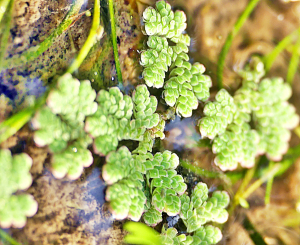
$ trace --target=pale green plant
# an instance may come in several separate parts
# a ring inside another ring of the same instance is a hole
[[[50,91],[46,101],[46,106],[37,111],[32,120],[32,127],[36,130],[33,137],[36,144],[41,147],[48,145],[50,150],[53,154],[51,160],[53,173],[56,178],[61,178],[66,175],[71,179],[76,179],[81,175],[83,168],[91,165],[93,161],[92,154],[87,148],[91,141],[84,130],[85,118],[95,113],[97,109],[97,104],[94,100],[97,93],[93,90],[89,81],[84,81],[80,82],[69,74],[66,74],[59,78],[55,88]]]
[[[193,110],[197,109],[198,105],[198,101],[206,101],[209,97],[209,89],[212,85],[210,77],[203,75],[205,70],[204,66],[196,62],[193,66],[189,62],[189,57],[187,53],[189,50],[190,38],[187,34],[183,34],[186,28],[186,17],[183,11],[179,11],[173,12],[170,5],[164,1],[158,1],[156,4],[156,9],[149,7],[143,12],[143,20],[145,24],[145,34],[149,36],[147,43],[148,49],[142,52],[140,64],[144,66],[143,76],[148,87],[160,88],[164,86],[163,97],[168,105],[176,108],[176,113],[181,116],[186,117],[190,117]],[[169,72],[169,76],[166,82],[166,72]]]
[[[32,164],[32,159],[28,155],[24,153],[12,156],[10,151],[6,149],[2,149],[0,152],[0,165],[1,169],[0,174],[0,226],[3,228],[15,227],[16,228],[22,228],[26,223],[26,216],[29,217],[33,216],[37,212],[38,204],[34,199],[32,195],[26,194],[14,194],[20,190],[24,190],[31,186],[32,178],[29,172]]]

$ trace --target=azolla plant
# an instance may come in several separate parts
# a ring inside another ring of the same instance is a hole
[[[205,245],[218,243],[222,237],[221,230],[212,223],[225,223],[228,218],[227,208],[230,199],[227,192],[218,190],[210,193],[206,184],[201,182],[196,184],[189,189],[177,168],[180,163],[179,157],[170,151],[154,147],[154,143],[165,138],[164,131],[167,118],[163,114],[157,113],[158,99],[151,95],[147,87],[163,88],[162,97],[173,112],[182,117],[190,117],[200,103],[204,103],[204,115],[198,122],[201,137],[210,139],[213,153],[215,154],[214,163],[223,171],[236,169],[240,165],[247,168],[253,167],[257,156],[265,153],[270,160],[279,161],[287,150],[292,129],[298,125],[299,117],[295,112],[295,108],[287,102],[291,95],[291,87],[280,78],[264,78],[264,69],[262,61],[254,59],[256,64],[244,69],[240,74],[243,80],[240,88],[232,95],[224,89],[219,90],[213,101],[209,101],[212,83],[210,77],[204,74],[206,68],[199,63],[190,64],[188,53],[191,38],[184,32],[187,26],[185,12],[172,10],[170,5],[164,1],[157,1],[156,8],[148,7],[143,14],[143,33],[148,36],[146,49],[141,52],[140,63],[144,68],[142,75],[146,85],[138,85],[130,95],[124,95],[118,86],[96,92],[91,86],[90,80],[80,81],[67,74],[59,77],[54,87],[49,92],[44,106],[37,111],[31,121],[31,126],[34,131],[33,138],[37,146],[48,147],[51,157],[51,170],[55,178],[67,177],[72,180],[79,178],[85,168],[90,166],[94,161],[93,157],[106,157],[102,170],[102,176],[107,186],[106,199],[113,217],[118,220],[129,219],[136,221],[140,220],[149,226],[154,227],[163,221],[164,216],[179,216],[186,229],[186,234],[179,234],[174,227],[163,229],[160,238],[163,244],[196,244]],[[32,162],[29,156],[25,154],[12,156],[8,150],[0,150],[1,171],[0,176],[0,227],[23,227],[27,218],[35,214],[37,210],[37,204],[31,195],[15,193],[29,187],[32,181],[29,171]]]

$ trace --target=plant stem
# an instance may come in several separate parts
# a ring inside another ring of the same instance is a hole
[[[12,17],[12,12],[13,8],[14,0],[11,0],[8,5],[6,11],[5,18],[4,16],[2,23],[1,20],[2,17],[0,17],[1,27],[1,29],[4,29],[2,33],[0,51],[0,73],[1,71],[3,66],[2,64],[4,59],[9,36],[10,32],[11,21]],[[0,13],[1,15],[1,11],[0,9]],[[1,6],[0,8],[1,10]]]
[[[113,0],[109,0],[109,10],[111,26],[111,37],[113,46],[113,50],[114,54],[115,64],[118,80],[119,83],[123,84],[121,68],[120,69],[120,64],[119,57],[117,41],[116,28],[114,13]]]
[[[233,40],[236,35],[245,22],[256,6],[260,0],[250,0],[250,1],[244,11],[239,17],[234,26],[232,30],[228,35],[224,45],[222,48],[221,53],[220,52],[217,68],[217,84],[219,89],[223,88],[223,72],[225,63],[225,59],[228,53],[231,46]]]
[[[1,229],[0,230],[0,237],[11,244],[12,245],[20,245],[20,243],[19,243],[12,238],[11,236]]]
[[[90,32],[84,44],[80,50],[77,57],[76,58],[68,69],[67,71],[68,73],[72,73],[78,69],[89,52],[92,47],[95,43],[97,39],[102,37],[103,32],[103,28],[100,24],[100,0],[95,0],[94,5],[94,13],[92,25]]]
[[[270,200],[272,188],[273,183],[274,179],[274,176],[273,176],[269,178],[267,182],[266,190],[265,199],[265,203],[266,205],[270,204]],[[274,162],[270,162],[269,164],[269,168],[272,168],[273,167],[275,163]]]
[[[252,179],[255,173],[258,163],[259,160],[257,160],[256,163],[252,169],[247,170],[246,174],[242,182],[233,199],[232,205],[228,211],[229,215],[232,214],[236,206],[240,203],[240,199],[245,189],[248,185]]]
[[[181,160],[180,163],[181,166],[187,169],[200,176],[206,177],[209,178],[217,178],[221,179],[225,182],[230,185],[231,184],[231,180],[224,174],[219,172],[215,172],[203,169],[196,166],[192,164],[187,161],[183,160]]]
[[[263,58],[264,63],[266,72],[271,68],[278,55],[289,45],[291,44],[291,43],[295,38],[297,36],[300,29],[299,27],[298,29],[294,31],[279,42],[272,52],[267,55]]]
[[[246,199],[257,189],[265,182],[270,178],[274,178],[275,174],[277,173],[280,168],[280,163],[276,163],[268,170],[266,174],[259,179],[257,180],[251,185],[249,187],[244,193],[242,193],[241,197],[245,199]]]
[[[76,15],[80,10],[84,2],[84,0],[74,0],[72,5],[69,11],[63,20],[55,30],[42,42],[38,45],[30,48],[20,55],[16,55],[11,58],[4,60],[3,65],[4,69],[9,69],[23,65],[30,61],[34,60],[35,59],[47,50],[54,42],[58,36],[60,36],[63,32],[67,30],[73,22],[76,16]]]
[[[10,0],[1,0],[0,3],[0,23],[2,19],[4,14],[6,13],[8,4],[10,3]]]
[[[35,104],[20,111],[4,121],[0,124],[0,144],[14,134],[28,122],[38,108],[45,104],[45,103],[48,93],[46,92],[43,96],[39,98]]]
[[[296,43],[293,48],[292,52],[292,56],[289,65],[286,80],[286,82],[292,85],[294,78],[295,75],[298,67],[300,54],[300,29],[298,29],[298,38]]]

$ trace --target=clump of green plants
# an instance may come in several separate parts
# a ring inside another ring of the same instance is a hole
[[[206,225],[210,222],[222,223],[226,222],[228,218],[228,214],[225,209],[229,203],[229,195],[224,191],[215,191],[209,198],[207,185],[203,183],[198,183],[195,187],[190,197],[186,193],[180,196],[181,203],[180,212],[180,216],[187,229],[185,234],[178,235],[176,228],[170,228],[166,229],[163,225],[162,232],[160,235],[156,232],[146,227],[139,223],[132,223],[130,222],[123,227],[131,233],[125,237],[125,241],[132,244],[139,244],[143,241],[143,244],[152,244],[151,241],[157,241],[153,244],[173,245],[174,244],[199,244],[203,245],[216,244],[222,239],[222,234],[220,229],[212,225]],[[143,230],[145,235],[141,236],[138,230]]]
[[[291,95],[291,88],[289,84],[284,83],[282,78],[270,78],[260,79],[264,74],[264,67],[262,62],[258,59],[253,60],[252,68],[248,67],[240,73],[243,78],[242,86],[235,93],[233,98],[226,90],[222,89],[217,93],[215,102],[208,102],[205,106],[204,111],[205,117],[200,120],[199,124],[201,135],[208,138],[213,139],[212,149],[216,156],[214,163],[224,171],[236,169],[239,163],[244,167],[250,168],[254,166],[256,156],[260,154],[265,154],[271,160],[279,161],[286,152],[288,148],[288,142],[291,135],[290,130],[296,127],[299,122],[299,116],[297,115],[293,106],[287,102]],[[252,129],[249,122],[253,122],[254,127]]]
[[[27,194],[16,194],[17,191],[24,190],[31,186],[32,178],[29,172],[32,164],[32,159],[28,155],[24,153],[12,156],[10,151],[6,149],[0,149],[0,165],[1,169],[0,174],[0,227],[5,228],[15,227],[16,228],[21,228],[25,226],[26,222],[26,216],[29,217],[33,216],[37,211],[38,207],[37,203],[31,195]]]
[[[57,82],[56,88],[51,90],[47,98],[46,105],[41,109],[37,111],[31,122],[34,130],[34,140],[37,145],[41,147],[48,145],[49,149],[53,154],[51,159],[52,165],[52,173],[57,178],[62,178],[66,175],[71,179],[77,179],[81,174],[84,167],[90,166],[93,162],[93,158],[91,153],[87,148],[92,141],[84,130],[85,120],[86,116],[96,113],[98,103],[94,102],[97,93],[92,89],[89,81],[84,81],[80,82],[69,74],[66,74],[59,78]]]
[[[160,88],[164,87],[163,95],[166,102],[169,106],[176,108],[177,114],[186,117],[190,117],[193,110],[197,109],[198,105],[198,101],[206,101],[209,97],[209,89],[212,85],[210,77],[202,74],[205,72],[205,67],[199,63],[189,64],[189,57],[187,53],[189,49],[190,42],[190,38],[187,34],[183,34],[186,28],[186,17],[184,12],[180,11],[173,12],[170,5],[164,1],[156,1],[156,9],[149,7],[144,11],[143,16],[145,34],[149,36],[147,43],[148,49],[141,53],[141,59],[140,63],[144,66],[143,76],[148,87]],[[169,72],[168,78],[166,80],[166,72]]]

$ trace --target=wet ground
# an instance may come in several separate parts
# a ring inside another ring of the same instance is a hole
[[[32,193],[39,204],[38,214],[28,220],[24,229],[12,229],[8,232],[21,243],[37,245],[58,244],[121,244],[124,233],[121,222],[113,222],[105,204],[104,195],[105,187],[101,177],[101,164],[104,159],[98,159],[97,163],[87,169],[78,181],[55,180],[49,171],[49,154],[47,148],[39,148],[34,145],[30,128],[27,124],[22,130],[1,144],[0,148],[9,148],[15,153],[26,151],[33,159],[34,163],[31,172],[35,180],[27,192]],[[254,245],[248,223],[252,224],[268,245],[293,244],[300,244],[300,214],[295,211],[295,204],[300,195],[300,161],[297,161],[287,173],[274,181],[270,205],[264,206],[265,185],[258,189],[248,200],[251,206],[249,210],[238,208],[224,228],[224,238],[219,244],[239,245]],[[33,62],[25,63],[17,67],[2,70],[0,74],[0,122],[29,103],[28,98],[42,94],[46,85],[50,83],[56,75],[62,74],[72,61],[86,39],[91,23],[91,18],[83,14],[78,16],[71,27],[56,39],[51,48]],[[225,88],[232,92],[240,85],[240,79],[236,73],[249,59],[253,54],[266,55],[275,47],[278,42],[300,26],[300,5],[299,1],[262,0],[236,37],[227,57],[224,72]],[[202,62],[216,85],[216,66],[219,53],[236,20],[247,4],[247,0],[169,0],[174,9],[181,9],[186,12],[188,20],[188,32],[192,38],[191,53],[192,60]],[[37,45],[47,37],[60,23],[69,9],[71,1],[37,0],[15,0],[9,42],[5,58],[9,58]],[[144,37],[141,31],[141,15],[144,8],[155,3],[155,0],[115,0],[118,41],[121,67],[125,85],[135,85],[143,82],[141,78],[141,68],[138,62],[139,52],[143,47]],[[200,117],[203,106],[202,104],[192,118],[182,120],[177,117],[166,125],[166,138],[160,146],[178,153],[184,159],[188,159],[204,169],[218,171],[212,163],[213,155],[210,148],[196,146],[199,138],[195,125]],[[103,24],[105,28],[104,36],[93,48],[88,58],[75,75],[79,78],[92,80],[95,90],[117,84],[112,47],[109,39],[110,29],[108,23],[107,1],[101,1]],[[277,59],[268,75],[286,77],[287,69],[291,55],[291,49],[289,46]],[[236,190],[239,182],[234,186],[229,186],[221,179],[201,178],[212,188],[226,188],[232,195]],[[292,102],[296,107],[300,115],[300,77],[297,72],[294,81]],[[85,1],[81,12],[92,8],[94,1]],[[290,145],[294,146],[300,143],[299,137],[293,135]],[[191,182],[201,180],[193,175],[186,175],[186,179]],[[212,96],[217,90],[215,85],[212,90]],[[161,102],[159,109],[165,108]]]

